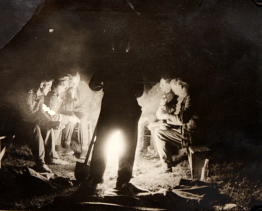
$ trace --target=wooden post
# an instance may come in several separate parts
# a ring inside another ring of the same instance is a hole
[[[5,153],[6,148],[4,147],[2,150],[2,140],[6,138],[6,136],[1,136],[0,139],[0,170],[1,168],[1,161]]]
[[[91,130],[93,130],[92,127],[92,122],[90,121],[88,121],[87,125],[88,129],[87,127],[88,135],[89,142],[90,142],[94,131]]]
[[[14,139],[15,135],[11,136],[13,137],[8,137],[8,138],[7,142],[8,141],[6,145],[2,148],[2,140],[7,138],[6,136],[1,136],[0,139],[0,170],[1,168],[1,161],[6,151],[6,146],[10,144],[10,142]]]

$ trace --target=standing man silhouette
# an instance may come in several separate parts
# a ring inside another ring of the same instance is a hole
[[[132,69],[129,63],[130,59],[130,43],[121,40],[114,45],[112,56],[107,63],[107,69],[103,69],[102,71],[96,71],[91,78],[89,85],[93,91],[99,91],[103,90],[104,94],[102,101],[101,110],[96,129],[97,138],[94,146],[91,164],[90,176],[88,180],[89,186],[96,187],[99,183],[103,183],[103,176],[106,166],[106,156],[104,152],[109,135],[116,130],[120,130],[123,135],[123,139],[125,147],[125,152],[119,156],[119,163],[115,190],[118,194],[143,191],[131,184],[130,181],[132,173],[137,142],[137,129],[138,123],[141,113],[141,108],[138,104],[137,97],[142,96],[144,88],[142,76],[140,72],[134,69]]]

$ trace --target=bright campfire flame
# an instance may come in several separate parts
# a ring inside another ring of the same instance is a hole
[[[109,175],[108,176],[112,178],[113,178],[116,176],[118,168],[119,157],[123,152],[124,154],[124,147],[123,138],[124,138],[121,132],[119,131],[115,131],[110,135],[105,148],[105,152],[107,156],[107,160],[106,171]]]

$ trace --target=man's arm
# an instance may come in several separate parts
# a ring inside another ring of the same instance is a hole
[[[51,111],[49,114],[50,117],[52,121],[58,121],[62,123],[62,124],[66,124],[70,121],[69,120],[70,115],[66,115],[62,114],[59,113],[60,108],[63,101],[58,95],[56,92],[53,92],[50,97],[48,105]]]
[[[187,124],[192,117],[193,115],[193,108],[191,104],[191,100],[190,96],[187,96],[184,100],[178,111],[177,110],[173,113],[167,114],[167,121],[171,123],[171,124],[178,125],[182,125]]]
[[[52,128],[56,129],[60,127],[60,122],[58,121],[52,121],[52,120],[49,115],[45,112],[44,107],[44,102],[45,98],[43,95],[41,96],[37,99],[36,95],[32,92],[29,92],[28,95],[26,102],[27,108],[29,108],[29,114],[31,117],[31,123],[33,123],[38,125],[41,127],[48,129],[52,129]]]
[[[160,105],[156,113],[157,117],[160,119],[168,120],[167,121],[168,123],[174,125],[178,125],[178,126],[182,125],[187,124],[192,117],[193,113],[193,110],[191,104],[191,100],[189,96],[188,95],[183,103],[185,104],[180,106],[179,110],[175,110],[169,113],[162,101],[162,105],[160,101]],[[176,109],[178,109],[177,107]]]
[[[51,97],[50,98],[49,103],[49,107],[46,107],[45,111],[49,116],[52,121],[57,121],[64,125],[69,124],[67,123],[71,122],[75,124],[75,123],[79,122],[79,120],[73,113],[73,112],[69,114],[61,114],[59,111],[63,102],[63,99],[60,98],[57,94],[58,93],[53,93]]]
[[[21,107],[23,115],[24,116],[26,121],[31,123],[36,124],[43,127],[50,128],[56,127],[57,123],[52,121],[51,120],[47,114],[46,114],[42,108],[42,106],[44,102],[44,96],[42,96],[38,99],[36,99],[36,97],[32,90],[27,93],[26,99],[20,103],[23,105]]]
[[[80,102],[75,106],[73,111],[76,113],[82,114],[80,115],[82,116],[88,116],[89,112],[90,105],[93,95],[93,93],[88,86],[84,81],[80,81],[78,88],[77,95],[78,100],[76,101]]]

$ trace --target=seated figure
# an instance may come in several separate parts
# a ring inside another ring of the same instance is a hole
[[[155,135],[155,139],[158,153],[159,153],[163,171],[166,172],[172,172],[172,155],[177,153],[179,149],[183,147],[187,147],[192,141],[193,136],[196,131],[196,126],[195,121],[198,117],[194,114],[194,110],[191,104],[191,99],[189,93],[189,88],[188,84],[180,79],[163,79],[162,77],[160,84],[161,89],[165,92],[163,99],[161,99],[159,107],[156,113],[157,117],[160,121],[159,127],[156,131]]]
[[[88,127],[89,113],[90,103],[94,94],[92,92],[85,81],[80,80],[80,75],[77,71],[76,75],[72,75],[72,82],[70,87],[65,93],[65,98],[61,106],[60,111],[61,114],[73,116],[78,120],[76,121],[70,121],[65,127],[62,133],[62,146],[67,149],[70,149],[71,139],[76,126],[78,126],[78,143],[80,146],[80,152],[79,159],[85,159],[87,151],[89,144]]]
[[[44,103],[45,96],[50,92],[53,81],[53,79],[43,79],[32,88],[26,87],[27,91],[22,89],[16,90],[14,94],[9,95],[8,102],[13,108],[17,110],[20,118],[16,120],[19,122],[24,134],[27,134],[28,142],[35,160],[36,166],[36,170],[40,172],[52,172],[46,164],[63,164],[63,161],[59,159],[59,157],[55,149],[53,139],[51,138],[53,129],[56,129],[60,127],[60,121],[53,121],[47,113],[46,109],[47,107]]]
[[[56,151],[59,153],[69,154],[73,154],[74,153],[72,150],[63,148],[61,146],[62,130],[69,124],[75,124],[79,122],[79,120],[73,113],[69,114],[70,113],[66,114],[61,113],[61,107],[65,100],[65,96],[66,92],[70,87],[72,82],[72,76],[70,75],[65,75],[67,76],[60,77],[56,82],[53,87],[53,90],[49,93],[47,98],[46,100],[46,104],[50,110],[48,113],[50,117],[53,121],[59,121],[61,126],[57,129],[53,130],[52,138],[54,139]]]

